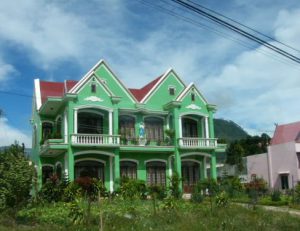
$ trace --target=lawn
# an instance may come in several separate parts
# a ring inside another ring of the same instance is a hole
[[[60,202],[25,208],[17,212],[14,218],[2,213],[0,220],[0,230],[41,230],[45,231],[50,230],[99,230],[100,211],[101,210],[104,227],[103,231],[110,230],[147,230],[151,231],[160,230],[182,230],[186,231],[201,230],[270,230],[274,231],[279,230],[298,230],[300,226],[300,217],[296,217],[285,213],[266,211],[259,209],[254,210],[242,207],[234,204],[230,204],[226,207],[217,207],[214,204],[212,210],[209,202],[204,202],[199,204],[188,201],[165,200],[157,203],[155,209],[151,200],[144,201],[140,200],[127,201],[119,199],[112,200],[114,201],[103,200],[100,208],[98,203],[92,203],[89,214],[88,212],[89,208],[87,202],[83,201],[74,204]]]

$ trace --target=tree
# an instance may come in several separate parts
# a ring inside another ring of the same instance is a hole
[[[239,171],[241,172],[244,168],[243,162],[243,158],[245,154],[245,151],[241,144],[237,141],[233,142],[228,146],[228,147],[226,151],[227,156],[226,163],[232,165],[237,165]]]
[[[8,207],[17,207],[23,204],[30,196],[30,192],[32,184],[32,180],[34,172],[34,167],[30,163],[28,159],[24,153],[24,147],[20,146],[19,144],[15,143],[0,153],[0,210],[4,209]]]

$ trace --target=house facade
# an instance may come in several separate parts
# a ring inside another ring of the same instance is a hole
[[[33,134],[32,151],[40,186],[53,172],[59,177],[65,175],[71,181],[81,176],[88,176],[100,178],[110,192],[116,189],[121,178],[126,177],[143,180],[149,185],[155,185],[168,186],[169,178],[176,171],[183,179],[182,190],[188,193],[198,180],[206,178],[208,174],[213,178],[217,177],[216,166],[216,153],[222,149],[214,135],[213,115],[216,110],[216,106],[208,103],[193,83],[186,85],[179,77],[174,70],[170,69],[140,89],[130,89],[125,87],[105,62],[101,60],[84,76],[78,81],[67,80],[63,82],[46,82],[35,78],[32,120]],[[208,162],[210,164],[209,173],[206,172]]]
[[[247,165],[248,179],[251,179],[251,177],[255,176],[264,178],[268,183],[270,188],[279,189],[289,189],[293,188],[296,184],[300,182],[300,122],[296,122],[288,124],[277,125],[272,139],[270,144],[268,147],[268,152],[266,153],[250,156],[247,157]]]

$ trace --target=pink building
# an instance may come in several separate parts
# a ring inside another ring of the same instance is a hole
[[[296,122],[294,123],[280,125],[276,126],[275,132],[270,145],[268,148],[268,153],[255,155],[247,157],[247,165],[248,179],[250,179],[253,174],[266,180],[271,188],[280,189],[287,189],[291,188],[299,182],[300,182],[300,122]]]

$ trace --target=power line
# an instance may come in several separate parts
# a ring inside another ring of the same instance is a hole
[[[261,45],[266,47],[283,56],[295,62],[300,64],[300,60],[299,58],[272,44],[248,32],[221,19],[194,6],[181,0],[170,0],[175,3],[176,3],[189,10],[203,16],[224,27],[239,34],[244,37],[256,42]]]
[[[173,17],[177,18],[194,25],[205,29],[216,34],[234,42],[235,42],[240,45],[249,49],[253,49],[257,47],[256,46],[252,46],[245,41],[232,36],[229,34],[222,31],[220,31],[214,28],[200,22],[188,17],[186,17],[175,12],[174,11],[164,7],[156,4],[151,1],[149,2],[145,0],[137,0],[141,3],[152,8],[156,9]],[[292,63],[287,60],[282,58],[282,56],[276,53],[272,53],[267,50],[264,51],[260,50],[256,50],[256,52],[260,53],[272,59],[290,66],[299,70],[300,70],[300,68],[296,63],[292,62]],[[168,1],[162,0],[162,2],[164,2],[170,5]],[[171,5],[175,8],[180,9],[175,6]],[[202,17],[206,20],[208,20],[206,18],[200,15]]]
[[[190,2],[195,5],[199,6],[199,7],[204,9],[215,14],[220,16],[237,24],[258,34],[263,36],[278,43],[295,51],[300,52],[300,50],[297,49],[293,47],[292,46],[282,42],[276,39],[275,38],[265,34],[251,27],[246,25],[220,13],[206,7],[198,3],[194,2],[190,0],[185,0],[189,2]]]

